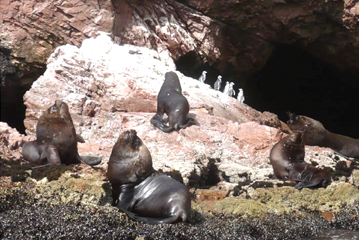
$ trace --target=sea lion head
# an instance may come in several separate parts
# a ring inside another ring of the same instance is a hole
[[[72,119],[70,114],[68,105],[64,102],[60,100],[56,100],[54,104],[45,111],[41,117],[46,119],[48,121],[57,121],[61,120],[72,123]]]
[[[293,145],[304,146],[303,141],[303,132],[299,131],[293,131],[289,136],[287,139],[289,143],[291,143]]]
[[[176,73],[174,72],[167,72],[165,75],[165,80],[163,84],[161,89],[170,89],[178,92],[181,93],[182,91],[181,85],[178,77]]]
[[[323,124],[318,121],[308,117],[294,114],[295,113],[288,113],[289,119],[287,123],[289,127],[292,131],[299,131],[303,132],[303,139],[305,144],[310,145],[317,145],[323,139],[326,134],[327,130],[324,128]]]
[[[110,157],[109,164],[109,173],[114,172],[116,176],[111,176],[118,178],[117,180],[122,183],[140,182],[141,181],[154,171],[152,164],[152,158],[150,153],[147,147],[137,135],[137,132],[134,130],[128,130],[122,133],[121,133],[117,141],[114,146]]]
[[[305,148],[303,140],[303,133],[299,131],[295,131],[286,137],[281,140],[283,156],[287,161],[292,162],[299,162],[304,161],[305,153]]]

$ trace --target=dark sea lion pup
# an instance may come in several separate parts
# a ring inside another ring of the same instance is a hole
[[[294,132],[289,135],[285,137],[275,144],[270,153],[270,161],[273,167],[274,174],[278,179],[287,180],[292,180],[300,183],[294,186],[299,190],[306,187],[325,186],[330,182],[330,176],[328,172],[322,169],[317,168],[309,164],[304,161],[305,155],[305,147],[303,141],[303,136],[302,132]]]
[[[289,119],[287,123],[290,129],[296,131],[302,131],[304,134],[304,145],[326,147],[330,148],[339,153],[347,157],[359,158],[359,140],[338,134],[333,133],[329,131],[324,128],[323,124],[318,121],[308,117],[294,114],[288,112]]]
[[[167,72],[165,75],[165,80],[159,92],[157,99],[157,111],[155,115],[151,118],[150,122],[164,132],[168,132],[185,128],[191,125],[195,124],[195,120],[191,118],[188,118],[189,108],[189,104],[187,100],[183,95],[179,79],[175,72]],[[166,126],[162,116],[167,113],[169,126]]]
[[[112,187],[113,206],[117,204],[118,208],[134,220],[152,224],[169,223],[173,223],[186,220],[190,213],[191,207],[191,196],[187,188],[182,184],[164,174],[158,172],[153,169],[151,155],[148,149],[138,136],[135,130],[129,130],[122,133],[119,137],[112,150],[108,165],[107,175]]]
[[[300,163],[304,162],[305,154],[305,148],[302,139],[302,132],[294,132],[289,135],[283,138],[277,143],[273,147],[270,152],[270,161],[274,170],[274,174],[277,178],[282,179],[289,179],[289,174],[287,168],[290,163]]]
[[[98,165],[102,160],[98,158],[93,158],[81,159],[78,153],[77,146],[77,142],[85,142],[78,134],[77,136],[68,107],[66,103],[60,100],[56,100],[54,105],[48,108],[40,117],[36,127],[36,140],[27,143],[23,146],[22,153],[25,160],[40,165],[55,165],[64,164],[68,165],[81,163],[81,161],[89,165]]]

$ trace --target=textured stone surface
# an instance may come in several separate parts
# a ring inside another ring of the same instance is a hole
[[[16,129],[9,127],[7,123],[1,122],[0,123],[0,157],[2,158],[11,159],[13,160],[21,158],[22,156],[20,151],[24,143],[34,140],[36,138],[33,136],[25,136],[20,134]]]
[[[341,68],[358,68],[358,1],[298,1],[294,2],[284,1],[200,1],[196,0],[174,1],[162,1],[154,0],[139,4],[135,2],[117,4],[114,0],[115,20],[120,18],[124,21],[114,21],[114,36],[120,36],[121,43],[129,43],[140,46],[151,47],[161,52],[168,48],[174,60],[190,51],[199,56],[197,61],[204,60],[221,71],[233,71],[244,76],[259,69],[263,66],[276,44],[295,44],[311,52],[327,62]],[[130,17],[124,18],[125,13]],[[340,57],[343,61],[339,62]]]
[[[161,59],[156,51],[130,45],[120,46],[113,44],[110,38],[104,33],[99,33],[98,37],[85,40],[80,48],[70,45],[62,46],[56,49],[49,59],[47,70],[24,96],[25,105],[27,106],[25,124],[29,135],[34,136],[37,121],[43,110],[47,109],[58,98],[68,103],[77,132],[85,139],[85,143],[78,143],[80,155],[97,155],[103,158],[102,168],[106,169],[111,150],[120,133],[128,129],[135,129],[152,154],[154,167],[180,178],[187,185],[201,187],[219,186],[231,192],[236,186],[256,184],[263,181],[272,182],[272,168],[268,158],[271,147],[285,135],[281,130],[287,131],[274,114],[259,112],[218,91],[214,91],[210,86],[178,73],[182,85],[182,89],[190,104],[190,114],[197,120],[198,124],[176,132],[164,133],[149,123],[156,110],[156,97],[164,79],[165,72],[175,70],[172,59]],[[330,150],[319,149],[307,150],[306,161],[329,167],[335,171],[336,166],[343,166],[342,171],[349,171],[351,165],[342,158],[337,158],[340,163],[334,162],[335,156]]]
[[[10,50],[11,61],[13,65],[19,69],[19,71],[26,75],[44,67],[47,59],[57,46],[64,44],[69,43],[79,46],[83,39],[91,36],[98,30],[106,31],[110,32],[113,25],[113,13],[111,3],[105,0],[95,1],[75,1],[71,0],[59,1],[28,1],[24,4],[22,1],[2,0],[0,3],[0,47]]]
[[[187,54],[196,60],[191,70],[200,68],[202,60],[222,72],[226,70],[229,74],[245,77],[261,69],[277,44],[292,44],[297,45],[339,68],[358,68],[358,1],[351,0],[341,1],[300,1],[293,2],[268,0],[264,1],[202,1],[194,0],[176,1],[172,0],[164,1],[155,0],[139,2],[133,1],[102,0],[98,1],[76,1],[72,0],[60,1],[27,1],[25,5],[20,1],[3,0],[0,4],[0,32],[1,48],[7,49],[6,55],[26,78],[31,78],[31,73],[38,74],[38,70],[43,68],[47,59],[57,46],[68,43],[79,47],[83,39],[93,36],[97,30],[113,33],[119,43],[128,43],[153,49],[159,53],[159,57],[176,59]]]
[[[284,239],[310,236],[325,228],[342,228],[352,230],[358,230],[358,177],[357,162],[339,157],[330,149],[306,146],[306,161],[325,168],[331,172],[334,181],[326,188],[296,190],[293,183],[272,179],[272,169],[268,158],[270,150],[277,141],[286,135],[287,127],[271,113],[262,113],[223,94],[213,90],[207,85],[178,73],[185,94],[191,106],[190,113],[200,124],[167,135],[151,125],[149,121],[156,109],[156,97],[167,71],[174,71],[174,64],[170,58],[160,58],[156,51],[128,45],[120,46],[114,44],[106,34],[100,33],[97,38],[85,40],[80,48],[70,45],[60,46],[49,59],[47,71],[33,85],[23,98],[27,107],[25,123],[29,137],[22,135],[4,123],[0,123],[0,234],[6,237],[15,236],[27,238],[36,234],[49,237],[59,232],[48,231],[49,225],[61,228],[62,236],[73,237],[86,237],[91,233],[105,230],[104,239],[114,238],[108,231],[117,236],[149,237],[170,234],[181,237],[192,231],[202,232],[197,237],[222,237],[237,238],[244,235],[258,239]],[[157,231],[152,235],[144,224],[133,222],[111,206],[111,188],[106,176],[107,163],[113,146],[119,134],[129,128],[134,128],[152,153],[154,169],[160,170],[183,182],[189,187],[193,197],[190,223],[167,226],[150,226]],[[68,102],[77,132],[87,141],[78,145],[80,155],[97,155],[103,157],[103,164],[93,167],[85,165],[55,166],[35,168],[21,158],[21,148],[24,143],[35,138],[35,128],[42,111],[51,106],[56,98]],[[13,222],[21,218],[26,231],[18,231]],[[219,226],[227,226],[226,231],[219,234]],[[53,218],[55,209],[60,218]],[[93,224],[88,230],[90,217]],[[71,216],[72,221],[65,220]]]
[[[43,110],[47,109],[58,98],[68,103],[77,131],[85,140],[86,144],[79,144],[80,153],[87,154],[94,153],[104,157],[104,164],[106,164],[112,148],[119,134],[126,129],[135,129],[148,147],[152,155],[155,168],[168,172],[180,172],[187,184],[195,176],[199,177],[202,173],[204,167],[212,163],[215,172],[224,178],[230,178],[232,183],[236,183],[237,175],[247,171],[254,171],[253,167],[258,166],[267,167],[269,171],[263,171],[264,176],[270,174],[267,156],[271,146],[279,140],[282,135],[278,129],[259,124],[274,115],[263,114],[251,108],[220,92],[213,90],[207,85],[186,77],[179,73],[184,94],[190,102],[191,113],[200,124],[168,134],[162,132],[150,124],[150,119],[156,111],[156,98],[166,72],[174,69],[174,65],[171,59],[167,61],[160,61],[157,52],[148,49],[131,46],[119,46],[111,42],[110,38],[101,33],[96,39],[86,39],[80,48],[68,45],[57,48],[48,61],[47,71],[33,84],[31,89],[24,95],[25,105],[27,106],[25,124],[28,134],[34,135],[36,123]],[[256,178],[255,174],[250,178]]]

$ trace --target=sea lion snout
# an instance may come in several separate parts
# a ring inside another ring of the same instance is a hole
[[[56,103],[54,105],[50,107],[50,113],[54,113],[57,112],[57,108]]]
[[[130,129],[132,130],[128,130],[122,133],[119,138],[124,145],[130,144],[133,149],[137,149],[141,144],[141,140],[140,139],[137,135],[137,134],[136,130]]]
[[[300,145],[303,143],[303,136],[304,136],[302,131],[293,131],[293,133],[289,135],[289,140],[295,144]]]

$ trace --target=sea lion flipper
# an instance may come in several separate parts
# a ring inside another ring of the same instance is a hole
[[[152,124],[158,128],[162,131],[167,133],[168,132],[172,131],[173,129],[172,127],[168,126],[165,125],[159,114],[155,114],[151,119],[150,121],[151,123]]]
[[[48,163],[48,164],[53,165],[60,165],[61,163],[61,161],[58,150],[54,145],[47,145],[45,149],[46,152],[45,152]]]
[[[177,222],[177,221],[182,219],[182,215],[181,217],[179,214],[168,216],[169,217],[158,218],[142,217],[137,215],[134,213],[127,210],[121,209],[120,210],[125,213],[126,213],[128,217],[135,221],[140,221],[149,224],[169,224]],[[186,220],[186,217],[185,218]]]
[[[80,159],[80,161],[81,161],[86,164],[92,166],[97,165],[101,163],[102,159],[101,157],[89,156],[85,156],[81,157],[78,155]]]
[[[192,125],[199,125],[199,124],[195,119],[191,118],[187,118],[185,124],[180,125],[179,127],[183,129]]]
[[[321,179],[317,178],[313,178],[315,179],[312,179],[308,181],[304,181],[300,182],[297,184],[295,186],[296,189],[301,190],[303,188],[307,188],[316,186],[320,184],[321,183]]]
[[[76,134],[76,138],[77,142],[84,143],[85,143],[85,141],[82,136],[81,136],[78,134]]]
[[[22,149],[22,154],[24,159],[30,162],[35,163],[39,163],[42,159],[46,157],[42,157],[42,150],[38,144],[37,145],[36,141],[33,141],[25,143]]]

